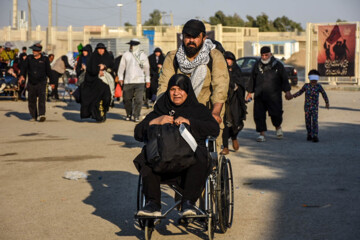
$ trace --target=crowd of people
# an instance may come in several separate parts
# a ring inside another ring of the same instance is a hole
[[[80,113],[81,118],[92,118],[99,122],[106,122],[106,114],[119,96],[115,92],[117,85],[122,86],[124,107],[126,112],[125,120],[139,122],[135,129],[135,139],[146,143],[142,151],[133,162],[141,174],[143,182],[143,191],[147,200],[146,206],[137,215],[150,216],[157,216],[161,213],[160,184],[162,180],[179,176],[183,178],[182,185],[184,192],[182,207],[183,215],[193,215],[196,211],[194,205],[201,193],[207,174],[207,160],[204,139],[208,136],[217,137],[217,150],[224,155],[229,154],[228,141],[232,139],[232,146],[236,152],[240,147],[236,136],[243,128],[247,113],[246,103],[254,99],[254,119],[258,136],[256,140],[265,143],[266,121],[266,113],[268,113],[275,128],[277,139],[283,139],[283,132],[281,126],[283,119],[282,92],[288,101],[305,93],[305,114],[306,118],[307,140],[318,143],[318,115],[319,93],[323,95],[328,109],[329,101],[324,90],[318,82],[320,73],[315,70],[309,72],[310,83],[306,84],[297,93],[292,94],[286,71],[282,63],[272,55],[270,47],[265,46],[260,49],[261,59],[256,63],[246,88],[244,78],[233,53],[225,50],[220,43],[206,37],[205,26],[202,21],[191,19],[183,27],[180,47],[164,55],[159,47],[149,57],[141,49],[141,43],[137,38],[128,42],[129,50],[122,55],[115,58],[103,43],[98,43],[93,51],[92,45],[78,46],[79,53],[73,64],[69,62],[68,56],[61,56],[54,61],[54,54],[47,56],[42,51],[42,46],[38,43],[30,47],[33,53],[27,56],[27,48],[23,47],[21,54],[15,49],[11,51],[12,43],[6,43],[4,47],[0,47],[0,60],[3,77],[0,81],[0,91],[10,84],[20,86],[28,91],[28,106],[32,121],[45,121],[47,82],[51,88],[48,99],[59,100],[58,88],[60,79],[68,68],[75,71],[79,86],[73,94],[77,101],[81,104]],[[174,172],[158,172],[159,166],[147,159],[151,154],[146,145],[158,140],[159,127],[169,124],[178,126],[184,125],[193,136],[197,146],[188,161],[182,161]],[[153,110],[140,123],[141,109],[144,104],[149,108],[153,105]]]

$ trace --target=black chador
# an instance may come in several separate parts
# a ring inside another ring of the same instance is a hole
[[[114,65],[114,61],[110,54],[106,50],[102,43],[102,45],[96,48],[94,52],[91,56],[87,64],[85,80],[80,86],[81,102],[81,110],[80,112],[81,118],[93,118],[97,120],[95,121],[101,122],[106,120],[106,114],[111,104],[112,94],[108,85],[102,81],[99,77],[100,69],[99,65],[103,63],[106,67],[105,71],[112,73]],[[101,56],[97,50],[100,48],[105,49],[105,51]]]

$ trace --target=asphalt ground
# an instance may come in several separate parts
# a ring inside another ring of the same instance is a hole
[[[43,123],[29,121],[27,102],[0,100],[0,239],[8,240],[17,239],[143,239],[143,233],[134,220],[138,174],[132,162],[143,146],[134,140],[133,133],[135,123],[122,120],[125,112],[118,102],[110,111],[106,122],[99,124],[90,119],[80,120],[79,105],[73,102],[47,102],[47,120]],[[228,157],[233,165],[235,196],[235,213],[233,225],[225,234],[215,233],[215,239],[273,240],[285,239],[314,240],[357,240],[360,235],[360,146],[358,138],[360,131],[360,91],[336,91],[328,90],[331,110],[324,109],[324,101],[320,98],[319,121],[319,143],[307,142],[303,108],[304,96],[284,102],[284,140],[276,139],[274,129],[268,119],[267,141],[262,143],[255,142],[257,136],[252,116],[252,102],[248,106],[248,114],[244,129],[238,136],[240,147],[238,152],[231,151]],[[206,234],[199,225],[182,226],[177,223],[178,213],[174,213],[158,225],[152,239],[206,239]],[[76,170],[88,174],[88,179],[68,180],[63,178],[65,172]],[[166,190],[163,195],[164,204],[172,203],[172,193]],[[143,108],[144,114],[149,110]]]

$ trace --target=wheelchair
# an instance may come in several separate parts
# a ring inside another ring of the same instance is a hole
[[[210,160],[212,162],[213,166],[210,173],[207,178],[202,196],[195,206],[197,211],[197,215],[182,217],[178,220],[178,223],[186,225],[196,221],[204,228],[207,233],[209,240],[213,239],[214,235],[217,230],[221,233],[225,233],[232,225],[233,220],[234,204],[233,174],[230,160],[223,155],[218,156],[216,149],[216,139],[209,136],[206,140],[206,147],[208,151]],[[140,227],[144,231],[145,239],[150,240],[156,225],[160,224],[161,220],[166,218],[166,217],[172,210],[179,209],[181,202],[181,189],[176,184],[162,183],[160,184],[167,184],[170,188],[175,191],[175,194],[180,197],[180,201],[175,196],[175,203],[160,216],[158,217],[139,216],[135,215],[135,219],[137,220]],[[145,197],[142,191],[142,178],[139,176],[137,192],[137,212],[144,207],[146,203]]]

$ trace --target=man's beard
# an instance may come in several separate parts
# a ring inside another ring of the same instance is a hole
[[[195,44],[196,43],[191,44],[191,45],[190,47],[188,43],[188,46],[186,46],[184,45],[185,52],[187,57],[191,58],[195,56],[201,49],[203,46],[203,41],[197,48]]]

